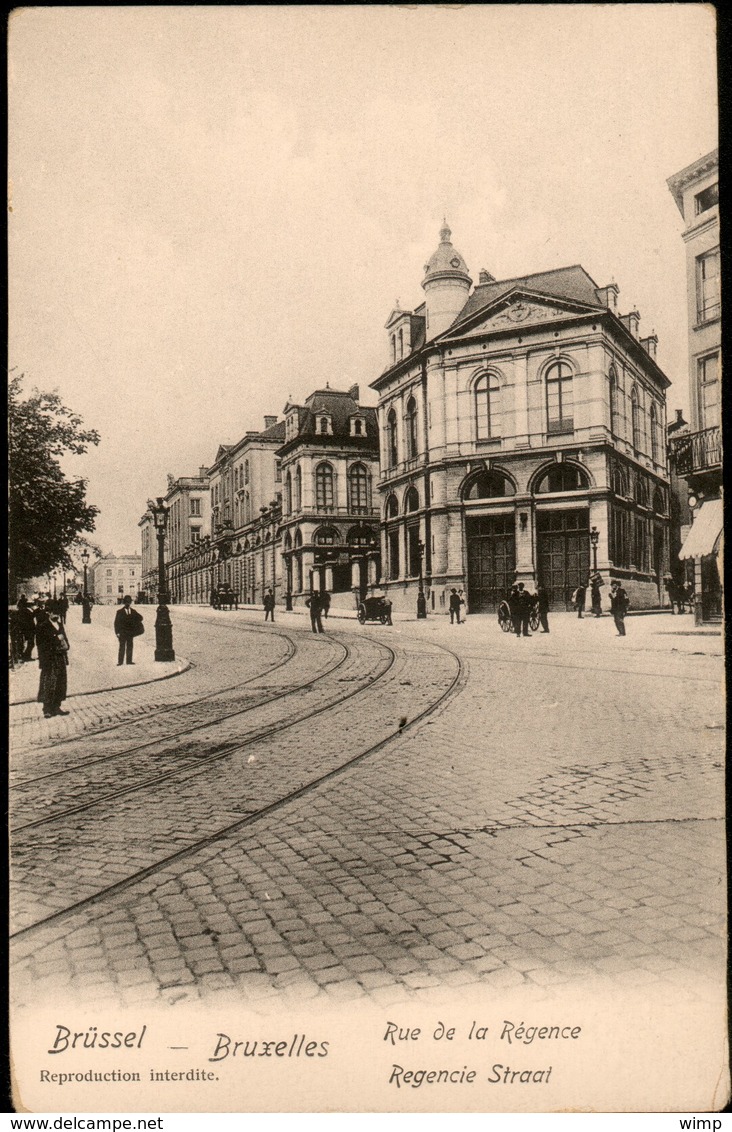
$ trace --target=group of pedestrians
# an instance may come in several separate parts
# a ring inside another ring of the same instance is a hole
[[[604,585],[601,575],[596,572],[590,576],[586,582],[579,585],[574,592],[571,599],[579,618],[583,618],[586,605],[587,591],[590,590],[591,608],[591,614],[598,618],[603,616],[601,589]],[[610,603],[610,609],[617,631],[617,635],[622,637],[626,636],[625,620],[630,604],[627,593],[619,581],[615,580],[611,583],[609,599]]]
[[[515,582],[512,587],[508,597],[508,602],[514,634],[518,637],[531,637],[530,624],[532,610],[537,610],[542,633],[550,633],[548,620],[549,604],[549,598],[546,589],[540,585],[534,595],[525,588],[524,582]]]
[[[11,655],[14,661],[28,662],[33,660],[33,651],[35,646],[40,670],[40,678],[37,700],[42,706],[44,718],[69,715],[61,706],[67,696],[67,673],[69,646],[65,625],[69,602],[64,593],[60,599],[39,597],[31,604],[25,595],[21,595],[10,617]]]

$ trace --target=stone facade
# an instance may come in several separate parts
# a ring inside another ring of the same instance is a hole
[[[285,408],[285,441],[278,453],[282,462],[283,491],[281,520],[284,592],[294,605],[302,604],[312,590],[329,591],[333,605],[352,608],[379,580],[377,476],[378,472],[378,438],[375,409],[360,406],[358,386],[344,392],[327,388],[313,392],[302,405],[288,403]]]
[[[675,471],[686,480],[692,513],[692,529],[699,519],[706,530],[702,536],[700,527],[680,549],[681,559],[693,564],[696,601],[695,612],[698,621],[718,621],[722,614],[722,505],[721,374],[721,306],[718,183],[718,151],[714,150],[670,178],[667,182],[684,222],[683,240],[686,246],[689,350],[689,382],[690,428],[684,435],[675,439],[671,450]]]
[[[635,608],[661,605],[668,556],[668,480],[665,439],[665,392],[669,382],[655,361],[656,334],[640,339],[638,312],[618,315],[616,284],[599,288],[580,265],[499,282],[484,270],[475,289],[446,225],[440,234],[440,246],[425,268],[425,303],[411,312],[393,311],[387,323],[390,366],[371,385],[379,394],[380,476],[384,584],[396,610],[414,610],[422,572],[429,611],[446,612],[451,587],[466,590],[469,612],[492,611],[516,578],[533,587],[544,584],[555,609],[568,609],[572,592],[596,565],[607,587],[611,578],[620,578]]]
[[[107,554],[88,567],[89,591],[97,604],[118,604],[127,593],[136,600],[142,588],[142,559],[140,555],[121,555]]]

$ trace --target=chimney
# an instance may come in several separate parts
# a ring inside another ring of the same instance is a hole
[[[479,284],[488,284],[496,281],[494,277],[485,269],[481,269],[479,273]]]
[[[656,359],[658,341],[658,337],[653,330],[651,335],[645,338],[640,338],[640,345],[644,348],[651,358]]]
[[[634,338],[638,339],[638,334],[640,318],[640,314],[636,309],[627,314],[619,316],[621,321],[629,331]]]
[[[358,384],[353,384],[348,391],[348,395],[357,403],[359,403],[359,399],[360,391]]]
[[[676,409],[676,419],[675,423],[678,425],[682,425],[687,424],[683,417],[683,409]]]
[[[264,418],[265,426],[265,430],[268,430],[276,424],[278,419],[276,415],[265,415]]]
[[[617,302],[619,293],[619,289],[616,283],[612,282],[608,285],[598,289],[598,294],[600,302],[608,308],[613,313],[618,314]]]
[[[208,474],[208,468],[205,466],[199,466],[198,475],[199,478],[207,478]]]

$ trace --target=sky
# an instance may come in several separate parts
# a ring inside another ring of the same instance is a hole
[[[482,267],[501,279],[580,262],[599,285],[617,281],[620,311],[640,310],[642,336],[657,331],[659,363],[669,377],[668,415],[688,405],[686,281],[682,221],[665,180],[718,145],[714,9],[704,4],[529,5],[519,6],[26,8],[15,10],[10,23],[10,367],[25,375],[26,388],[53,389],[103,437],[98,447],[66,464],[68,474],[88,478],[88,499],[102,509],[93,538],[105,553],[140,553],[138,523],[148,498],[166,492],[166,474],[188,475],[213,462],[216,450],[326,383],[344,390],[357,381],[368,404],[377,400],[367,386],[387,365],[386,320],[397,299],[405,310],[421,303],[423,266],[436,247],[443,215],[475,281]]]

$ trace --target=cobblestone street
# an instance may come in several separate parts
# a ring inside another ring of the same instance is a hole
[[[719,636],[694,633],[690,619],[660,615],[628,619],[628,638],[616,639],[612,620],[554,616],[551,633],[526,640],[500,633],[494,618],[477,616],[458,628],[436,618],[384,628],[331,617],[323,637],[314,637],[302,615],[279,615],[275,626],[263,625],[261,614],[178,607],[174,612],[176,650],[191,666],[172,679],[70,698],[70,714],[54,732],[39,730],[37,705],[21,703],[11,709],[11,813],[13,874],[13,999],[27,1006],[58,992],[95,1003],[242,1001],[262,1011],[282,1002],[371,1000],[384,1006],[416,998],[437,1003],[463,987],[544,988],[601,978],[618,987],[688,984],[691,976],[722,980],[724,968],[724,829],[722,648]]]

